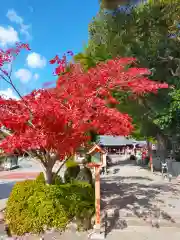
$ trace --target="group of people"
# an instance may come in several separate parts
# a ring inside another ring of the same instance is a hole
[[[144,154],[147,153],[147,149],[145,145],[145,147],[140,147],[137,145],[128,145],[126,146],[122,146],[117,149],[113,148],[105,148],[105,150],[109,153],[114,153],[124,155],[135,155],[135,157],[138,152],[139,154],[139,152]]]
[[[128,160],[128,158],[134,160],[140,160],[142,162],[144,161],[145,163],[145,158],[147,157],[148,153],[147,147],[146,146],[142,147],[134,146],[122,146],[118,151],[114,149],[114,152],[117,154],[124,155]],[[102,168],[101,173],[103,174],[107,173],[107,169],[109,164],[108,163],[108,156],[107,154],[103,159]],[[108,155],[109,152],[112,153],[112,151],[108,151],[108,149],[104,148],[104,151],[105,149]]]
[[[144,162],[144,161],[148,155],[148,151],[146,147],[140,147],[142,148],[134,146],[135,147],[131,148],[127,147],[125,150],[125,153],[124,154],[132,160],[135,160]]]
[[[140,147],[135,145],[129,146],[130,145],[126,146],[123,146],[118,149],[110,149],[112,150],[107,149],[108,152],[110,153],[114,152],[113,153],[124,155],[128,157],[133,156],[135,157],[141,155],[142,159],[144,159],[147,155],[148,151],[146,146],[142,147]]]

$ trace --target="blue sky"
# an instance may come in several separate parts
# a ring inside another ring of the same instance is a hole
[[[0,48],[7,48],[12,46],[18,40],[22,42],[29,43],[31,48],[31,52],[23,51],[18,57],[13,65],[13,70],[12,77],[15,84],[22,94],[25,94],[36,88],[41,88],[44,82],[55,80],[54,76],[52,75],[53,69],[49,64],[48,61],[57,54],[61,56],[67,51],[70,50],[75,54],[82,50],[84,44],[87,43],[88,37],[88,24],[98,11],[99,7],[98,0],[53,0],[49,1],[41,0],[5,0],[1,6],[0,11]],[[7,84],[0,80],[0,94],[5,93],[8,95],[13,95]]]

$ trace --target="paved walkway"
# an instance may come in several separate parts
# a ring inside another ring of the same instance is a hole
[[[152,174],[151,172],[134,165],[135,163],[121,159],[121,161],[115,166],[111,168],[111,174],[102,179],[102,193],[104,212],[107,212],[106,222],[107,238],[108,240],[120,237],[125,240],[130,238],[142,240],[147,239],[167,239],[171,238],[176,239],[180,239],[180,206],[179,202],[180,192],[180,186],[175,179],[170,183],[162,180],[161,176]]]
[[[180,206],[179,202],[180,192],[180,185],[174,180],[170,183],[163,181],[160,176],[154,175],[150,172],[146,170],[134,165],[133,162],[127,161],[119,157],[112,157],[115,165],[110,169],[110,173],[106,176],[102,177],[101,184],[101,193],[103,201],[102,204],[102,217],[106,227],[107,240],[114,240],[118,239],[129,240],[156,240],[167,239],[180,240]],[[55,234],[48,234],[43,238],[48,240],[52,239],[67,240],[86,240],[88,238],[86,233],[75,234],[77,233],[66,232],[60,236]],[[27,237],[23,239],[29,240],[38,239],[37,237]]]
[[[115,164],[110,170],[110,173],[101,179],[101,195],[103,200],[102,209],[102,215],[108,214],[103,220],[106,224],[106,240],[113,240],[119,239],[128,240],[162,240],[171,239],[176,240],[180,240],[180,206],[179,202],[180,192],[180,186],[174,179],[171,184],[162,180],[161,176],[152,174],[151,172],[134,165],[134,163],[123,159],[122,157],[112,157]],[[83,240],[88,239],[86,234],[82,234],[78,235],[73,233],[65,233],[58,239],[75,240]]]

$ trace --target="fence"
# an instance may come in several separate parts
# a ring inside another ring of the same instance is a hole
[[[172,175],[172,176],[176,177],[180,175],[180,162],[174,161],[176,160],[168,160],[167,163],[168,163],[168,167],[169,171]],[[155,170],[160,171],[161,169],[161,162],[159,158],[153,158],[153,166]]]

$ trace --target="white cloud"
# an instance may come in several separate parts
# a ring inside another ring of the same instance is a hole
[[[29,29],[32,27],[29,25],[24,24],[24,19],[20,16],[18,15],[14,9],[9,9],[6,15],[7,17],[10,21],[15,23],[19,25],[20,27],[20,32],[27,37],[28,40],[31,37],[29,31]]]
[[[38,80],[39,78],[39,74],[35,73],[33,76],[33,79]]]
[[[15,77],[19,79],[22,83],[28,83],[32,78],[32,73],[27,69],[19,69],[19,70],[15,72]]]
[[[11,88],[7,88],[6,90],[1,90],[0,92],[0,96],[6,99],[12,98],[13,99],[17,99],[18,101],[18,98],[14,93]]]
[[[11,22],[14,22],[18,24],[23,24],[23,18],[17,15],[17,14],[14,9],[10,9],[9,11],[8,9],[7,15],[6,15]]]
[[[3,47],[7,47],[9,45],[13,45],[14,43],[19,41],[19,39],[17,31],[14,31],[16,30],[12,27],[8,26],[7,28],[0,26],[0,45]]]
[[[28,40],[32,39],[31,38],[31,34],[30,36],[29,29],[32,27],[29,25],[22,24],[21,27],[20,32],[25,35]]]
[[[44,68],[46,65],[46,61],[45,57],[44,57],[37,53],[34,52],[30,53],[27,57],[26,62],[27,60],[27,65],[32,68]]]

